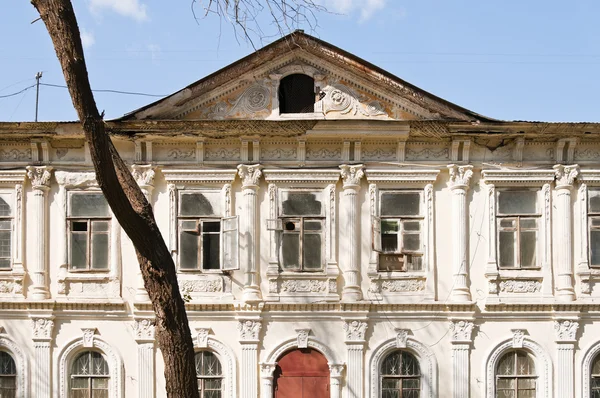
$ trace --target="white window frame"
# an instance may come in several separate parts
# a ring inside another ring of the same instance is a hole
[[[576,273],[579,278],[580,299],[588,299],[592,297],[593,293],[592,285],[600,279],[600,267],[592,267],[590,255],[589,218],[588,204],[589,198],[588,191],[591,189],[600,190],[600,170],[588,170],[582,169],[578,177],[579,187],[576,201],[579,213],[579,217],[574,217],[574,231],[580,230],[580,234],[575,234],[575,246],[579,240],[579,249]]]
[[[16,382],[17,380],[16,398],[24,398],[29,397],[30,384],[28,375],[29,367],[27,359],[22,350],[12,339],[4,335],[5,336],[0,336],[0,349],[10,355],[14,361],[17,369]]]
[[[551,237],[551,217],[552,195],[551,185],[555,178],[555,170],[524,170],[498,169],[496,170],[482,170],[482,179],[488,192],[488,258],[485,273],[488,283],[488,292],[487,301],[489,305],[500,301],[499,296],[505,302],[519,302],[531,300],[539,300],[541,296],[553,301]],[[498,239],[497,190],[537,190],[537,204],[539,212],[537,251],[539,268],[500,268],[498,258]]]
[[[321,109],[317,106],[318,101],[315,100],[315,108],[313,113],[281,113],[279,109],[279,88],[281,80],[286,77],[293,74],[304,74],[314,79],[314,88],[320,87],[323,84],[325,75],[324,72],[319,70],[314,67],[307,64],[302,63],[300,64],[292,64],[284,66],[270,75],[273,81],[273,86],[271,102],[272,108],[270,119],[324,119],[325,117]]]
[[[325,301],[335,301],[339,300],[337,285],[337,280],[339,273],[337,254],[337,235],[336,214],[337,190],[336,185],[340,178],[340,173],[339,169],[314,170],[310,169],[264,169],[263,173],[268,186],[269,213],[266,221],[261,226],[269,238],[269,263],[267,268],[268,292],[266,296],[266,300],[286,300],[294,302],[303,302],[309,300],[314,300],[315,295]],[[280,241],[278,228],[268,224],[276,224],[281,214],[281,191],[303,191],[322,192],[322,203],[324,214],[324,238],[323,242],[324,256],[324,268],[319,272],[306,272],[284,271],[280,263]]]
[[[212,330],[209,328],[196,328],[197,333],[193,337],[194,347],[195,353],[201,351],[210,351],[216,355],[220,361],[223,374],[222,376],[223,380],[222,385],[223,389],[222,398],[233,398],[237,397],[237,379],[236,370],[237,368],[235,355],[231,348],[212,335],[207,335]]]
[[[433,186],[440,172],[439,170],[407,169],[366,169],[365,173],[369,184],[369,197],[371,222],[368,226],[372,244],[369,260],[368,275],[370,279],[369,295],[374,297],[383,296],[390,302],[404,302],[411,301],[416,294],[426,300],[435,300],[436,295],[434,242],[435,238],[434,221],[434,190]],[[418,192],[421,196],[421,211],[422,221],[421,236],[422,258],[420,271],[379,271],[380,254],[375,248],[374,242],[380,232],[378,228],[381,213],[380,204],[380,193],[386,192]],[[363,236],[367,233],[363,225]]]
[[[25,228],[24,219],[24,192],[23,188],[28,171],[24,170],[0,170],[0,192],[10,194],[12,198],[10,205],[11,207],[11,254],[10,258],[11,264],[11,268],[0,269],[0,281],[10,287],[9,292],[0,294],[3,299],[12,297],[19,298],[24,298],[23,285],[23,281],[25,274],[23,262],[24,254],[24,232]]]

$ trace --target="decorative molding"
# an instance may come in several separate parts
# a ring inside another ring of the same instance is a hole
[[[133,327],[135,340],[139,342],[143,342],[154,341],[155,335],[155,320],[151,318],[143,318],[139,319],[134,319]]]
[[[555,171],[556,181],[556,189],[568,189],[572,188],[576,178],[579,174],[579,166],[577,165],[563,166],[565,165],[556,165],[552,167]]]
[[[416,160],[420,159],[431,160],[436,160],[440,159],[443,160],[448,160],[450,157],[450,149],[446,147],[447,148],[436,149],[438,148],[432,147],[433,148],[428,147],[418,150],[413,148],[409,145],[406,149],[406,158],[410,160]]]
[[[514,170],[503,168],[496,170],[482,170],[482,177],[486,184],[495,184],[504,186],[509,185],[539,185],[552,182],[555,178],[555,174],[554,170],[521,170],[523,169]]]
[[[470,165],[458,166],[453,164],[447,166],[449,173],[449,177],[448,186],[452,189],[468,189],[473,173],[472,169],[474,167]]]
[[[197,335],[196,336],[196,343],[197,347],[202,348],[207,348],[208,346],[208,341],[211,330],[210,328],[196,328]]]
[[[331,170],[298,169],[268,169],[263,170],[266,182],[277,184],[278,186],[282,185],[293,184],[294,187],[298,186],[307,185],[318,186],[326,184],[334,184],[340,179],[340,172]]]
[[[58,184],[67,188],[83,188],[98,187],[98,184],[95,177],[95,173],[91,172],[79,172],[63,171],[57,170],[59,171],[55,171],[55,177]]]
[[[198,185],[209,184],[220,185],[233,182],[237,172],[236,170],[222,170],[212,169],[208,170],[186,169],[165,169],[167,168],[161,170],[162,173],[166,181],[170,184],[185,184]]]
[[[206,347],[199,346],[199,338],[194,339],[194,347],[197,349],[207,348],[216,353],[222,365],[224,379],[223,384],[224,388],[223,395],[224,398],[237,398],[237,382],[238,380],[236,370],[237,368],[236,363],[237,361],[234,353],[231,348],[213,336],[207,335]],[[198,328],[197,331],[201,329],[206,330],[211,330],[206,328]]]
[[[220,100],[214,105],[206,109],[205,114],[208,118],[218,120],[232,117],[234,118],[255,117],[255,114],[262,111],[267,111],[271,102],[271,89],[266,80],[261,80],[252,85],[244,90],[240,95],[233,99]]]
[[[506,280],[502,280],[499,285],[501,293],[537,293],[541,291],[542,287],[542,283],[537,280],[527,280],[511,279]]]
[[[82,334],[82,343],[83,347],[90,348],[94,347],[94,337],[98,329],[94,328],[81,328]]]
[[[328,284],[326,280],[318,280],[312,279],[308,280],[304,279],[285,279],[281,284],[280,290],[283,292],[294,293],[322,293],[327,292],[328,288]]]
[[[397,279],[387,280],[373,281],[380,286],[379,290],[385,292],[391,293],[408,292],[419,292],[425,290],[426,284],[426,280],[421,278],[417,279],[416,278],[412,279]]]
[[[512,343],[512,348],[522,348],[523,346],[524,339],[527,332],[526,330],[522,329],[511,329],[512,334],[513,332]]]
[[[154,182],[155,172],[154,167],[150,165],[132,165],[132,174],[138,185],[143,188],[152,187],[154,186]]]
[[[16,398],[24,398],[29,397],[30,388],[29,371],[29,366],[27,358],[20,347],[11,339],[5,336],[0,336],[0,348],[7,351],[10,354],[14,361],[17,369],[16,376]]]
[[[309,336],[311,329],[309,328],[305,328],[301,329],[295,329],[295,330],[297,334],[297,344],[298,348],[307,348],[308,346],[308,342]]]
[[[196,158],[196,147],[190,147],[185,149],[181,148],[175,148],[167,150],[167,158],[171,160],[188,160]]]
[[[29,166],[26,168],[28,177],[31,181],[32,187],[35,189],[48,189],[50,184],[50,180],[52,176],[52,172],[54,168],[50,166]]]
[[[223,280],[219,278],[220,279],[207,279],[179,280],[180,289],[182,293],[217,293],[223,291]]]
[[[54,325],[54,321],[49,318],[32,318],[32,335],[34,341],[48,341],[52,339],[52,334]]]
[[[366,169],[365,173],[368,182],[375,184],[393,184],[398,186],[408,184],[424,184],[433,183],[436,181],[439,174],[439,170],[418,170],[396,169],[389,170],[379,169]]]
[[[581,380],[581,397],[591,397],[591,380],[590,376],[592,373],[593,364],[600,354],[600,341],[595,341],[584,353],[580,368],[581,370],[580,374]]]
[[[15,161],[30,161],[32,158],[32,152],[31,148],[26,149],[22,150],[22,151],[16,148],[11,149],[0,149],[0,161],[8,161],[6,162]]]
[[[554,328],[556,335],[556,342],[576,342],[576,337],[577,331],[579,327],[579,322],[571,320],[554,320]]]
[[[472,332],[475,324],[471,321],[461,320],[456,321],[451,321],[450,325],[451,335],[451,341],[454,343],[471,343],[472,339]]]
[[[357,320],[345,320],[343,325],[343,329],[345,333],[346,342],[364,342],[365,335],[368,325],[367,321]]]
[[[238,174],[242,181],[242,187],[246,188],[247,187],[257,187],[259,184],[260,178],[262,175],[262,166],[258,164],[253,165],[238,165],[237,170],[238,168]]]
[[[360,181],[365,174],[363,165],[340,165],[339,167],[341,170],[341,176],[343,183],[343,189],[350,188],[354,188],[360,186]]]
[[[396,348],[405,348],[407,347],[407,343],[410,331],[409,329],[395,328],[396,334]]]
[[[262,325],[260,320],[248,319],[239,320],[237,328],[238,328],[240,341],[255,342],[259,341],[259,335]]]
[[[347,86],[338,82],[331,82],[320,90],[326,95],[319,101],[315,105],[315,113],[319,107],[326,116],[329,112],[334,112],[338,115],[342,115],[352,117],[361,116],[365,117],[388,116],[383,106],[379,101],[371,99],[363,95],[358,94],[358,92]]]

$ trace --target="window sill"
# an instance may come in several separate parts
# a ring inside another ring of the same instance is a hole
[[[211,269],[207,270],[201,269],[179,269],[178,268],[177,273],[189,275],[199,274],[216,275],[228,275],[230,271],[224,271],[220,269]]]
[[[498,271],[500,279],[510,278],[515,279],[541,278],[542,278],[542,268],[513,269],[500,268]]]
[[[309,113],[281,113],[278,115],[280,119],[325,119],[325,117],[323,113],[319,112],[313,112]]]

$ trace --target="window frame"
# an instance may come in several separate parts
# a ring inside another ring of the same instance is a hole
[[[76,195],[100,195],[104,196],[101,190],[67,190],[66,219],[68,271],[70,273],[96,273],[100,274],[111,272],[112,239],[113,229],[113,216],[112,211],[107,202],[108,214],[105,216],[71,216],[72,207],[71,198]],[[80,231],[73,231],[73,222],[83,222],[84,220],[87,224],[86,237],[87,238],[86,265],[85,269],[72,268],[72,254],[73,250],[72,243],[72,234]],[[106,268],[94,268],[92,262],[93,252],[92,225],[99,222],[107,222],[107,229],[99,232],[107,235],[107,257]]]
[[[379,376],[380,390],[380,394],[383,395],[384,388],[383,383],[385,379],[401,380],[401,384],[399,390],[399,397],[402,398],[403,394],[403,390],[402,386],[405,380],[410,379],[417,379],[418,383],[418,388],[416,389],[418,397],[421,396],[422,388],[422,381],[423,375],[421,371],[421,367],[418,358],[413,354],[409,351],[405,349],[397,349],[389,352],[382,358],[378,374]],[[406,375],[402,374],[394,375],[384,375],[382,369],[387,359],[391,356],[398,354],[402,357],[404,355],[409,355],[415,361],[418,368],[418,374],[414,375]],[[415,391],[415,389],[413,388],[410,390]]]
[[[219,390],[207,390],[210,391],[220,391],[222,398],[225,394],[226,390],[226,379],[223,362],[219,354],[209,349],[196,349],[194,355],[194,361],[196,361],[196,357],[204,353],[209,353],[213,355],[218,362],[221,370],[220,375],[211,376],[203,375],[199,375],[196,371],[196,380],[198,381],[202,380],[202,388],[198,387],[200,398],[204,398],[204,393],[207,391],[204,387],[206,380],[221,380],[221,386]]]
[[[8,231],[10,236],[9,251],[10,251],[7,257],[0,257],[0,259],[7,259],[9,267],[0,267],[0,272],[13,271],[15,244],[15,213],[17,209],[15,209],[15,204],[16,200],[14,190],[13,192],[7,191],[9,190],[0,189],[0,195],[10,195],[11,197],[10,203],[6,203],[10,206],[10,215],[0,216],[0,222],[7,221],[11,224],[8,229],[0,229],[0,231]]]
[[[528,380],[534,379],[535,383],[534,394],[537,394],[538,390],[538,384],[539,376],[537,370],[535,357],[527,351],[522,349],[513,349],[503,353],[502,353],[497,362],[494,374],[495,378],[495,391],[497,396],[499,396],[499,388],[498,384],[499,380],[514,380],[514,387],[515,397],[518,397],[518,392],[524,390],[519,390],[519,380],[529,379]],[[518,357],[519,353],[523,353],[532,361],[535,368],[535,373],[533,374],[520,375],[516,370],[518,362]],[[514,355],[514,367],[515,371],[510,375],[500,375],[498,369],[503,359],[509,355]],[[526,391],[531,391],[531,389],[526,389]]]
[[[11,194],[11,244],[10,267],[0,269],[0,281],[5,283],[9,290],[7,293],[0,293],[0,297],[7,299],[12,297],[20,299],[24,297],[23,285],[25,274],[23,262],[25,250],[24,243],[25,239],[24,235],[25,227],[25,212],[24,185],[26,178],[28,172],[24,169],[18,170],[0,170],[0,193]]]
[[[69,381],[68,386],[68,394],[69,398],[74,392],[73,379],[88,379],[88,388],[83,391],[87,391],[90,398],[93,394],[93,390],[98,390],[93,388],[93,379],[107,379],[107,383],[106,388],[101,389],[101,391],[106,391],[106,395],[110,397],[111,387],[111,374],[109,362],[105,355],[101,351],[90,349],[92,350],[82,350],[77,353],[70,362],[70,368],[68,376]],[[74,375],[73,368],[74,364],[79,358],[87,354],[87,355],[98,354],[102,357],[107,369],[107,375]],[[81,388],[77,391],[82,391]]]
[[[10,374],[3,374],[0,369],[0,379],[4,380],[11,377],[14,381],[14,389],[10,390],[14,392],[15,397],[18,397],[19,389],[19,381],[17,363],[15,359],[11,353],[5,350],[0,349],[0,356],[3,354],[7,356],[12,361],[12,365],[14,369],[14,373]],[[0,393],[7,388],[0,385]]]
[[[600,269],[600,264],[594,264],[592,260],[592,239],[591,235],[593,230],[600,232],[600,225],[594,228],[592,220],[600,220],[600,211],[595,212],[591,210],[590,205],[590,191],[597,191],[600,195],[600,187],[594,186],[592,187],[587,187],[585,198],[585,205],[584,203],[586,217],[585,217],[587,245],[587,257],[589,268],[594,269]]]
[[[541,232],[541,228],[542,211],[540,207],[540,190],[533,188],[518,188],[513,187],[509,188],[496,189],[496,234],[495,238],[497,247],[500,247],[500,236],[501,232],[514,232],[515,237],[514,240],[515,244],[513,254],[515,264],[513,267],[505,266],[501,266],[500,257],[500,250],[497,251],[497,258],[498,268],[504,270],[541,270],[541,262],[539,238]],[[535,203],[536,213],[500,213],[499,207],[500,195],[504,192],[535,192]],[[521,263],[522,250],[521,249],[521,231],[536,231],[535,250],[536,265],[532,266],[523,266]],[[520,227],[521,219],[536,219],[536,225],[535,229],[525,228]],[[514,231],[508,231],[509,227],[501,227],[502,220],[511,220],[512,218],[517,222]]]

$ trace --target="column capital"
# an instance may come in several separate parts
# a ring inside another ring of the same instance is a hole
[[[151,165],[139,165],[135,164],[131,166],[133,176],[138,185],[143,189],[150,189],[154,188],[155,167]]]
[[[238,322],[237,328],[239,332],[239,336],[240,342],[251,343],[259,343],[259,334],[262,327],[261,320],[255,319],[239,319]]]
[[[361,343],[365,342],[365,335],[368,325],[366,321],[362,320],[358,320],[345,320],[343,326],[345,334],[345,338],[347,343]]]
[[[28,177],[31,181],[32,187],[37,190],[48,190],[50,181],[54,168],[50,166],[29,166],[26,168]]]
[[[261,378],[272,378],[277,365],[277,363],[260,363],[260,370]]]
[[[153,342],[155,337],[155,320],[151,318],[140,318],[134,320],[133,329],[135,334],[135,338],[136,342],[140,343],[149,342]]]
[[[579,165],[571,165],[567,166],[561,165],[556,165],[552,167],[555,171],[556,183],[556,189],[571,189],[575,181],[579,174]]]
[[[237,167],[239,175],[242,181],[242,188],[253,188],[258,187],[260,179],[262,175],[262,165],[258,164],[252,165],[248,165],[242,164]]]
[[[453,320],[450,325],[451,335],[451,343],[472,343],[472,334],[474,323],[468,320]]]
[[[329,364],[330,374],[332,378],[341,378],[345,366],[342,364]]]
[[[471,178],[472,178],[473,172],[472,170],[473,166],[469,165],[459,165],[451,164],[447,166],[450,175],[448,185],[452,189],[461,189],[468,190]]]
[[[36,318],[31,318],[32,322],[32,333],[34,341],[49,341],[52,339],[52,335],[54,324],[53,318],[47,317],[38,317]]]
[[[350,188],[355,188],[360,185],[360,181],[364,175],[364,167],[362,164],[358,165],[348,165],[346,164],[338,166],[341,170],[341,175],[343,183],[343,189]]]
[[[554,320],[554,328],[556,336],[556,342],[573,343],[576,341],[576,336],[579,325],[579,322],[572,320],[567,320],[564,319],[560,320]]]

